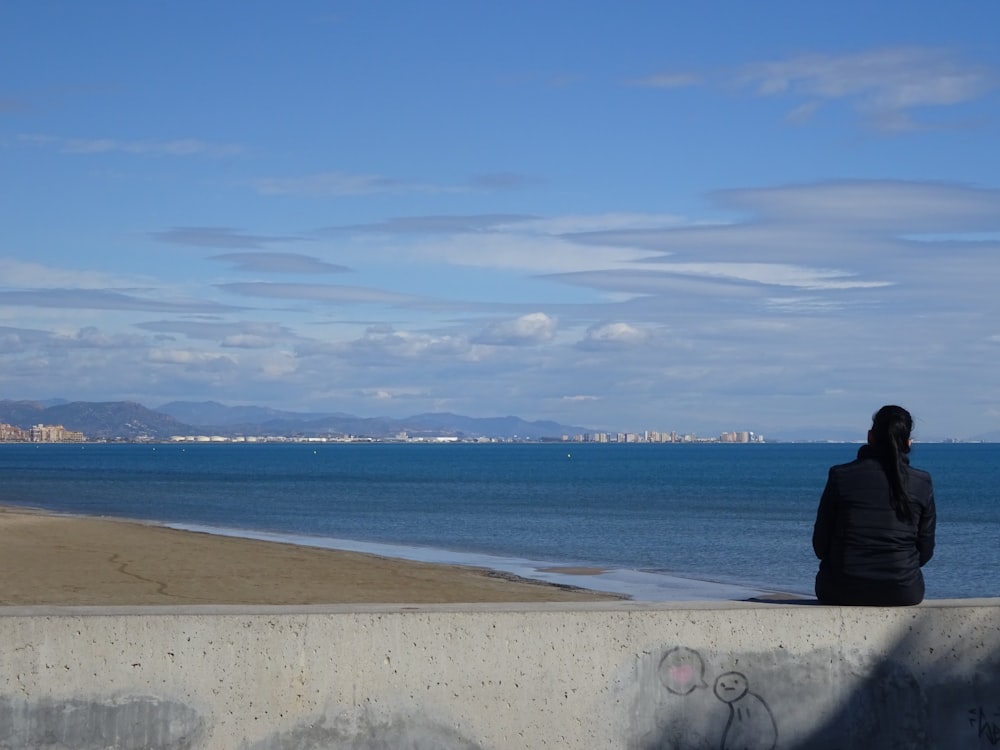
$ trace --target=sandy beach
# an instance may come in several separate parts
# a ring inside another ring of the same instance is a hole
[[[478,568],[407,561],[354,552],[323,549],[177,530],[151,524],[113,519],[71,516],[0,506],[0,605],[106,605],[423,603],[584,601],[617,598],[613,595],[525,580]]]

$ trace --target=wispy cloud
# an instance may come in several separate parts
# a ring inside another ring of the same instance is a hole
[[[0,326],[0,352],[11,354],[22,351],[37,344],[50,342],[53,335],[51,331],[9,326]]]
[[[821,102],[843,100],[850,104],[862,117],[866,124],[878,130],[896,132],[920,127],[913,115],[914,110],[931,107],[948,107],[975,100],[997,86],[997,73],[982,66],[959,61],[949,50],[917,47],[895,47],[839,56],[813,54],[788,59],[754,63],[744,67],[736,76],[738,84],[753,88],[760,96],[783,96],[806,100],[795,107],[791,116],[800,121],[817,111]]]
[[[570,214],[550,217],[528,214],[481,214],[425,215],[393,217],[381,222],[327,227],[319,231],[328,233],[349,232],[366,232],[390,234],[472,234],[504,232],[554,236],[567,233],[619,229],[644,229],[683,225],[690,225],[681,216],[669,214],[623,213],[576,215]]]
[[[834,269],[813,268],[783,264],[765,263],[679,263],[665,262],[659,266],[664,274],[675,274],[685,276],[698,276],[721,279],[738,282],[791,287],[810,290],[825,289],[849,289],[872,288],[890,286],[892,282],[876,280],[865,280],[857,278],[857,273]]]
[[[55,337],[53,343],[59,346],[75,348],[92,349],[105,349],[136,348],[145,346],[147,342],[142,336],[131,334],[112,334],[101,330],[95,326],[87,326],[69,334],[60,334]]]
[[[538,219],[536,216],[516,214],[481,214],[477,215],[435,215],[429,216],[395,217],[381,222],[369,224],[347,225],[328,228],[322,231],[333,232],[367,232],[391,234],[440,234],[473,233],[498,230]]]
[[[453,189],[427,183],[407,181],[375,174],[355,174],[340,172],[325,172],[309,175],[286,177],[262,177],[249,181],[249,185],[262,195],[358,196],[388,193],[407,193],[411,192],[426,193],[440,192]]]
[[[194,365],[209,366],[214,369],[222,368],[228,370],[237,368],[237,360],[226,354],[219,354],[212,352],[178,349],[154,348],[147,353],[147,360],[152,363],[189,366]]]
[[[849,221],[856,234],[859,230],[890,233],[945,232],[961,226],[963,232],[996,230],[1000,225],[1000,190],[952,183],[880,180],[842,180],[764,188],[717,191],[713,196],[721,207],[740,212],[752,211],[761,220],[779,220],[787,226],[808,225],[829,231],[839,222]]]
[[[135,327],[152,332],[184,335],[187,339],[214,341],[224,347],[241,348],[264,348],[276,345],[287,345],[298,338],[297,334],[286,326],[274,323],[249,321],[213,322],[182,320],[165,320],[137,323]]]
[[[691,226],[691,221],[679,215],[662,213],[607,212],[587,215],[568,214],[557,216],[541,218],[531,223],[527,228],[532,231],[558,236],[571,233],[622,230],[627,229],[654,229],[683,226]]]
[[[423,301],[421,297],[382,290],[352,286],[336,285],[259,282],[245,282],[243,283],[226,283],[215,285],[221,289],[239,295],[251,297],[321,302],[335,305],[352,304],[400,305],[412,304]]]
[[[295,236],[279,236],[247,234],[234,229],[223,227],[175,227],[165,230],[150,232],[146,235],[157,241],[166,243],[202,247],[237,249],[260,249],[268,245],[295,242],[309,241],[305,237]]]
[[[218,144],[190,138],[167,140],[124,140],[113,138],[69,138],[44,134],[21,134],[16,138],[20,142],[34,146],[54,148],[61,153],[83,155],[118,153],[133,155],[174,156],[185,157],[193,156],[224,157],[242,154],[242,147],[236,144]]]
[[[110,290],[88,289],[36,289],[32,290],[0,291],[0,305],[10,305],[36,307],[78,309],[189,313],[207,313],[236,310],[240,308],[202,300],[164,300],[138,296]]]
[[[243,272],[292,274],[306,275],[311,274],[329,274],[351,272],[350,268],[341,265],[333,264],[311,256],[291,253],[265,253],[229,253],[210,257],[214,260],[231,263],[235,270]]]
[[[567,240],[588,244],[632,247],[706,261],[734,262],[749,255],[759,262],[800,263],[807,258],[819,258],[826,264],[832,259],[864,258],[869,267],[881,259],[907,252],[913,233],[960,233],[996,231],[1000,214],[1000,190],[944,183],[855,180],[716,191],[711,198],[727,216],[740,217],[712,224],[602,230],[565,234]]]
[[[503,172],[474,175],[469,179],[469,186],[476,189],[493,190],[515,190],[538,186],[545,184],[544,180],[517,173]]]
[[[580,242],[542,232],[512,230],[471,234],[454,234],[440,238],[429,238],[409,244],[399,251],[409,258],[461,268],[480,268],[532,274],[538,274],[618,268],[641,260],[649,254],[623,243]]]
[[[544,184],[544,180],[530,176],[509,172],[488,173],[473,175],[463,182],[445,184],[403,179],[377,174],[351,173],[336,171],[330,171],[306,175],[280,177],[270,176],[250,180],[247,184],[262,195],[299,195],[347,197],[387,194],[430,194],[467,193],[475,191],[507,191],[524,189]]]
[[[689,87],[699,85],[704,82],[703,77],[695,73],[678,71],[665,71],[643,77],[629,80],[629,85],[640,87],[672,89]]]
[[[918,119],[916,112],[931,108],[948,108],[977,100],[1000,85],[1000,72],[983,65],[961,60],[952,50],[934,47],[899,46],[880,48],[845,55],[806,54],[788,58],[748,63],[741,67],[709,75],[686,71],[663,71],[628,81],[629,85],[649,88],[676,89],[702,85],[748,89],[763,97],[782,97],[793,102],[786,116],[788,122],[802,124],[818,116],[824,105],[842,101],[853,109],[866,127],[888,133],[893,133],[931,127],[929,123]]]
[[[71,331],[50,331],[0,326],[0,352],[16,353],[42,346],[55,350],[76,349],[132,349],[145,346],[146,342],[142,336],[131,334],[113,334],[105,332],[94,326],[87,326]]]
[[[120,287],[131,282],[114,275],[97,271],[54,267],[35,262],[23,261],[8,257],[0,257],[0,285],[8,289],[23,288],[39,288],[80,287],[97,288]]]

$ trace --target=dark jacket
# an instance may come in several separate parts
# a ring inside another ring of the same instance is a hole
[[[864,445],[853,462],[832,467],[819,506],[813,534],[813,548],[821,562],[816,581],[816,594],[823,603],[894,606],[916,604],[924,598],[924,582],[921,568],[933,555],[935,537],[936,513],[931,477],[927,472],[905,464],[906,486],[913,518],[910,522],[900,521],[890,503],[891,495],[890,486],[875,449]]]

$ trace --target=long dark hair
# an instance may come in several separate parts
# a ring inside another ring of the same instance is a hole
[[[885,405],[874,414],[870,437],[870,442],[877,451],[880,462],[890,485],[890,504],[901,522],[910,523],[914,519],[907,488],[906,456],[910,451],[910,437],[913,425],[912,417],[906,409],[895,405]]]

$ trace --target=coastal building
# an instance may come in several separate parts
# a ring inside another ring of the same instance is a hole
[[[84,433],[77,431],[67,430],[61,425],[50,425],[38,424],[26,429],[7,424],[0,424],[0,442],[21,442],[44,443],[81,442],[85,440]]]
[[[27,431],[15,426],[7,424],[0,424],[0,442],[29,442],[29,437]]]
[[[737,431],[735,432],[723,432],[720,436],[719,441],[725,443],[765,443],[763,435],[755,433],[751,431]]]
[[[29,433],[29,440],[36,443],[41,442],[47,443],[64,442],[83,442],[85,438],[82,432],[67,430],[61,425],[48,425],[38,424],[30,428]]]

